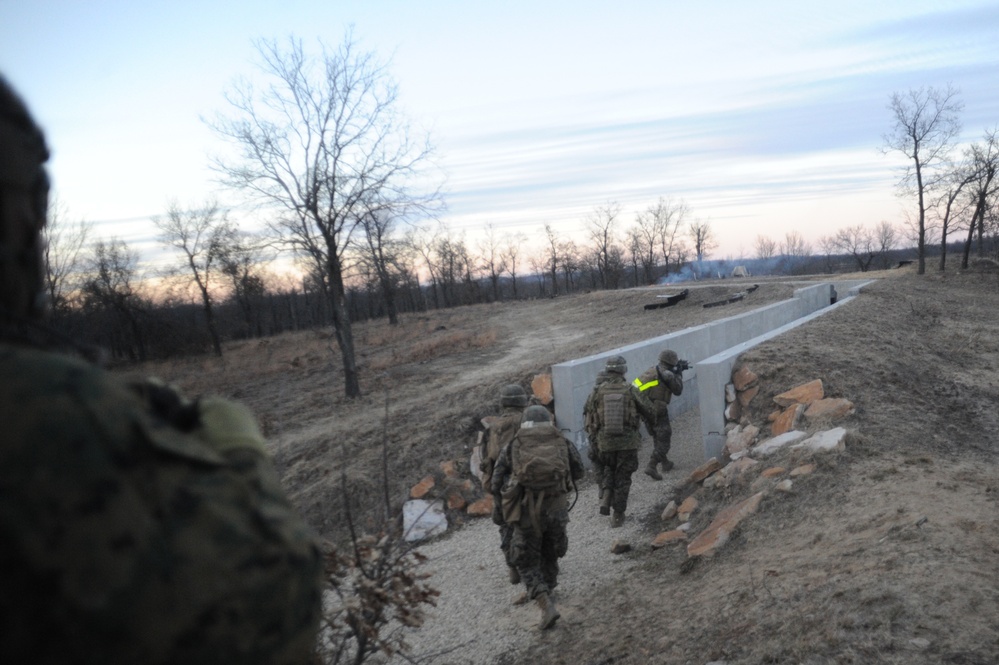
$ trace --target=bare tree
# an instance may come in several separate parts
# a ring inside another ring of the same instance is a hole
[[[785,234],[784,240],[780,243],[779,252],[785,265],[784,268],[788,273],[795,273],[807,257],[811,255],[812,251],[811,247],[796,229]]]
[[[499,283],[501,275],[506,271],[506,265],[499,239],[492,224],[487,224],[485,235],[478,245],[482,258],[482,269],[490,281],[493,300],[500,301]]]
[[[108,241],[101,240],[95,243],[89,269],[90,274],[83,286],[83,311],[88,314],[109,314],[118,320],[107,326],[108,339],[106,345],[113,351],[140,361],[147,360],[146,341],[138,318],[145,307],[144,301],[137,289],[138,277],[138,254],[119,238]]]
[[[180,251],[179,259],[185,270],[189,271],[200,297],[214,351],[217,356],[222,356],[221,340],[215,320],[213,291],[215,278],[220,271],[220,258],[235,241],[236,229],[215,200],[207,200],[200,209],[182,209],[175,201],[170,204],[165,217],[154,217],[152,221],[160,232],[160,243]]]
[[[598,207],[587,217],[588,233],[595,251],[596,266],[601,282],[602,288],[611,288],[612,282],[612,255],[616,246],[616,226],[618,217],[621,211],[622,206],[614,201]]]
[[[882,220],[875,228],[873,232],[879,263],[882,269],[888,268],[888,261],[889,253],[897,246],[899,238],[899,231],[895,226],[886,220]]]
[[[855,261],[859,270],[863,272],[868,271],[875,257],[875,237],[873,232],[862,225],[862,224],[839,229],[833,237],[835,246],[838,250],[851,256]]]
[[[975,179],[974,160],[970,153],[966,160],[950,172],[941,183],[941,192],[934,204],[939,222],[941,251],[940,255],[939,270],[945,272],[946,266],[948,232],[953,228],[954,222],[962,217],[967,205],[958,200],[962,192]]]
[[[757,235],[755,242],[755,248],[757,259],[766,261],[772,259],[777,255],[778,241],[763,235]]]
[[[357,241],[359,247],[358,260],[373,276],[385,305],[386,311],[390,325],[398,325],[398,311],[397,296],[401,282],[407,277],[399,264],[399,256],[405,244],[392,233],[394,221],[393,212],[389,209],[372,206],[367,209],[359,219],[360,237]]]
[[[502,255],[507,271],[511,278],[512,288],[512,295],[515,300],[518,298],[517,281],[518,267],[520,265],[522,254],[522,247],[527,240],[523,233],[517,233],[506,237],[502,251]]]
[[[214,160],[223,182],[283,211],[274,228],[290,247],[315,263],[330,303],[334,332],[341,354],[346,395],[353,398],[361,394],[351,323],[346,305],[344,278],[344,254],[356,226],[373,205],[396,213],[437,200],[438,192],[422,193],[415,184],[430,165],[431,147],[428,140],[414,140],[397,107],[397,88],[385,69],[371,53],[361,53],[349,32],[336,50],[323,45],[318,58],[306,54],[300,39],[290,38],[285,46],[273,41],[256,42],[263,72],[270,84],[258,91],[246,80],[237,81],[227,95],[233,116],[218,115],[209,125],[224,139],[235,145],[237,155]]]
[[[80,289],[83,281],[84,253],[88,238],[92,230],[92,224],[83,220],[69,221],[66,208],[53,196],[46,225],[42,229],[44,244],[45,286],[52,310],[56,313],[63,313],[69,308],[72,294]]]
[[[895,123],[892,131],[884,136],[883,152],[900,152],[909,160],[899,184],[905,191],[914,193],[917,201],[917,240],[918,274],[925,274],[926,238],[926,222],[929,192],[933,189],[940,177],[940,170],[947,165],[950,153],[961,128],[959,117],[964,105],[957,99],[958,91],[950,85],[943,89],[927,88],[911,89],[906,93],[892,93],[889,105]]]
[[[560,250],[561,244],[560,239],[556,231],[552,228],[550,224],[546,224],[544,228],[546,241],[544,258],[547,272],[552,282],[552,297],[558,297],[558,281],[557,276],[560,263]]]
[[[709,221],[697,219],[691,222],[688,228],[688,235],[693,243],[695,256],[697,261],[701,262],[713,249],[717,247],[717,243],[712,232]]]
[[[996,175],[999,170],[999,139],[997,139],[997,129],[986,132],[983,142],[973,144],[969,149],[969,157],[972,167],[971,191],[974,208],[962,259],[962,268],[968,269],[970,251],[976,230],[978,234],[979,257],[983,255],[983,239],[986,219],[989,215],[993,197],[999,189],[999,184],[996,180]]]
[[[263,335],[259,312],[266,289],[265,279],[261,267],[264,263],[265,241],[249,234],[236,234],[230,243],[225,246],[219,260],[222,273],[229,279],[231,290],[230,295],[239,308],[249,335]]]

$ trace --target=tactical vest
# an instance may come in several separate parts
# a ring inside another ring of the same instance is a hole
[[[630,393],[630,385],[624,382],[612,382],[603,384],[598,390],[597,400],[599,419],[598,427],[601,432],[611,436],[623,435],[639,426],[638,412]]]

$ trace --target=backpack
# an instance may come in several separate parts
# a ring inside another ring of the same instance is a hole
[[[610,382],[601,386],[598,393],[598,402],[600,409],[600,431],[609,435],[622,435],[637,426],[637,408],[630,394],[631,389],[628,383],[622,382]]]
[[[482,459],[480,463],[480,469],[483,474],[482,479],[483,487],[488,489],[496,462],[502,450],[515,436],[520,426],[521,416],[520,412],[509,412],[494,418],[485,433],[486,437],[482,452]]]
[[[548,495],[567,492],[571,487],[569,457],[566,440],[551,425],[543,425],[537,428],[522,427],[511,444],[511,459],[512,471],[520,485],[529,490],[543,492]]]

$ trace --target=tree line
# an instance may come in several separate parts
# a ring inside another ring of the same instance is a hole
[[[547,224],[537,233],[501,233],[490,224],[472,240],[436,220],[445,205],[443,181],[436,169],[430,135],[413,126],[398,109],[398,88],[374,54],[360,51],[349,31],[340,45],[309,54],[300,39],[256,42],[263,85],[237,78],[227,92],[228,109],[205,121],[228,148],[211,161],[221,183],[259,208],[267,222],[264,232],[248,233],[214,200],[183,206],[175,202],[153,220],[161,245],[175,257],[171,268],[147,274],[136,252],[120,239],[91,239],[92,228],[55,208],[47,233],[47,290],[54,309],[53,324],[71,336],[108,349],[116,359],[137,360],[194,352],[223,353],[223,340],[269,335],[295,329],[330,326],[339,349],[348,397],[361,392],[351,323],[384,316],[394,326],[402,313],[513,299],[560,296],[585,290],[622,288],[706,276],[726,276],[730,266],[708,259],[718,244],[709,220],[698,218],[682,199],[663,196],[626,220],[617,201],[595,206],[572,237]],[[967,267],[973,239],[984,256],[997,234],[995,168],[999,153],[994,129],[954,159],[960,105],[954,91],[929,88],[891,96],[894,130],[884,137],[884,150],[902,152],[909,161],[898,185],[916,201],[915,212],[903,228],[887,223],[849,226],[819,240],[817,251],[795,230],[780,240],[757,236],[753,273],[792,274],[887,268],[907,241],[915,246],[922,273],[929,242],[938,241],[941,270],[953,235],[966,230],[962,266]],[[269,267],[278,255],[292,256],[293,270],[281,274]]]

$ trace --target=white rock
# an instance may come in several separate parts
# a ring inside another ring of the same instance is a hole
[[[415,499],[406,502],[403,507],[404,528],[405,540],[409,542],[417,542],[446,532],[448,525],[443,502],[442,500],[430,501]]]
[[[691,523],[689,522],[684,522],[676,527],[676,530],[684,532],[686,532],[690,531],[691,527]]]
[[[793,430],[764,441],[755,446],[751,450],[751,454],[756,457],[764,457],[769,455],[786,446],[797,443],[807,436],[806,432]]]
[[[790,492],[794,482],[789,479],[786,479],[779,482],[775,485],[775,490],[783,492]]]
[[[803,448],[819,452],[842,450],[845,448],[844,440],[846,433],[845,428],[840,427],[817,433],[805,440],[791,447],[794,448]]]
[[[482,462],[481,450],[479,446],[474,446],[469,463],[470,469],[482,485],[483,479],[483,473],[480,468],[481,460]]]
[[[736,392],[734,384],[730,383],[725,385],[725,390],[726,402],[731,403],[735,401],[736,397]]]

